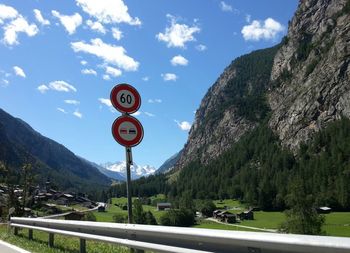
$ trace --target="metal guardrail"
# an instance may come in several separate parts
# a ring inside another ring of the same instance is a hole
[[[278,253],[282,252],[291,253],[307,253],[311,252],[320,253],[350,253],[350,238],[283,234],[256,232],[248,232],[221,230],[189,228],[127,224],[95,222],[54,220],[34,218],[19,218],[13,217],[11,220],[11,226],[16,228],[20,227],[29,229],[29,237],[32,238],[33,234],[31,231],[36,230],[46,231],[50,234],[49,239],[49,244],[53,245],[53,234],[61,234],[80,238],[81,244],[80,252],[85,252],[85,240],[96,240],[108,242],[143,250],[151,250],[159,252],[191,252],[195,253],[213,252],[258,253]]]

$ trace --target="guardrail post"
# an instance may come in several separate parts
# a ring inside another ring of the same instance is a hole
[[[81,238],[80,239],[80,253],[86,253],[86,240]]]
[[[18,235],[18,227],[15,227],[14,230],[14,235]]]
[[[49,240],[48,244],[50,248],[54,247],[54,234],[53,233],[49,233]]]
[[[28,231],[28,239],[31,240],[33,239],[33,231],[34,230],[30,229]]]

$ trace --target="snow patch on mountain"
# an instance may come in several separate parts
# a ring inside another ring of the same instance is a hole
[[[134,163],[131,167],[131,179],[134,180],[144,176],[146,177],[155,173],[156,169],[155,167],[148,165],[141,166]],[[104,164],[101,164],[101,166],[108,170],[115,172],[117,172],[124,176],[126,179],[126,163],[127,162],[123,161],[121,162],[117,162],[113,163],[109,162]]]

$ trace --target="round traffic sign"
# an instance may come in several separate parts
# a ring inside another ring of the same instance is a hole
[[[124,84],[119,84],[114,87],[111,92],[110,97],[111,102],[114,107],[119,111],[123,113],[127,113],[130,114],[135,112],[140,108],[141,102],[141,98],[138,92],[135,88],[128,84],[122,83]]]
[[[142,141],[143,135],[143,128],[140,122],[135,118],[131,116],[125,115],[118,117],[114,122],[112,126],[112,134],[115,140],[120,144],[126,147],[133,147],[137,145]]]

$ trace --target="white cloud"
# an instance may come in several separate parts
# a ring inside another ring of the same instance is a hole
[[[67,112],[63,109],[58,107],[57,110],[65,114],[67,114]]]
[[[4,20],[9,19],[13,19],[17,17],[18,15],[18,14],[17,10],[10,6],[4,5],[5,4],[0,4],[0,24],[3,24]]]
[[[166,32],[157,34],[156,37],[159,41],[163,41],[166,42],[168,47],[176,47],[185,48],[186,43],[191,41],[195,41],[195,37],[193,35],[196,33],[200,32],[200,28],[196,25],[192,26],[189,26],[185,24],[182,24],[176,23],[176,18],[171,15],[168,14],[167,17],[170,21],[170,27],[166,27],[165,31]]]
[[[105,24],[114,23],[126,23],[130,25],[141,25],[141,21],[137,18],[132,18],[128,12],[128,6],[121,0],[98,0],[100,1],[92,0],[76,0],[77,5],[81,7],[83,10],[85,12],[96,19],[100,22]]]
[[[142,80],[146,82],[149,81],[150,78],[147,76],[143,77]]]
[[[1,82],[3,85],[1,86],[6,87],[8,86],[10,82],[6,79],[2,79]]]
[[[96,77],[97,73],[95,70],[91,69],[82,69],[81,72],[82,74],[89,75],[95,75]]]
[[[180,55],[176,55],[178,56],[174,56],[171,60],[171,64],[174,66],[180,65],[183,66],[187,66],[188,64],[188,60],[184,57]]]
[[[221,10],[225,12],[233,12],[233,10],[232,6],[228,4],[223,1],[221,1],[220,4]]]
[[[116,113],[117,112],[116,109],[114,109],[111,102],[109,98],[100,98],[98,99],[100,103],[108,107],[109,109],[112,113]],[[102,106],[99,107],[102,108]]]
[[[17,66],[14,66],[13,69],[16,75],[21,77],[26,78],[26,74],[24,73],[23,69]]]
[[[78,105],[81,103],[79,101],[75,100],[65,100],[63,101],[67,104]]]
[[[112,107],[112,104],[109,98],[100,98],[98,99],[100,103],[105,105],[109,107]]]
[[[151,113],[147,112],[145,112],[143,113],[149,117],[155,117],[155,115]]]
[[[64,81],[52,81],[54,82],[50,82],[48,87],[53,90],[61,92],[68,92],[72,91],[76,92],[78,90],[75,87]]]
[[[191,128],[191,124],[189,122],[185,121],[180,122],[176,120],[174,120],[177,124],[180,129],[184,131],[189,131]]]
[[[245,40],[259,41],[259,40],[263,39],[267,40],[276,39],[277,35],[282,32],[283,32],[285,28],[278,22],[271,18],[267,18],[263,23],[260,21],[255,20],[250,24],[243,27],[241,32]]]
[[[19,43],[17,39],[18,35],[18,33],[25,33],[30,37],[35,36],[38,32],[39,31],[36,25],[34,24],[29,24],[25,18],[20,15],[15,19],[13,20],[9,23],[5,25],[4,30],[4,34],[3,43],[7,44],[8,45],[12,45],[19,44]]]
[[[162,100],[160,99],[148,99],[148,103],[162,103]]]
[[[137,116],[141,115],[141,112],[139,111],[136,112],[131,114],[133,116]]]
[[[70,16],[66,15],[61,15],[58,11],[54,10],[52,10],[52,15],[60,20],[61,24],[65,27],[66,30],[70,35],[75,33],[76,29],[82,24],[82,18],[80,14],[78,13],[76,13]]]
[[[200,51],[204,51],[207,50],[207,46],[203,45],[204,44],[200,44],[196,46],[196,50]]]
[[[111,79],[109,75],[105,74],[105,76],[104,74],[102,78],[107,81],[110,81]]]
[[[116,46],[104,43],[101,39],[97,38],[91,40],[91,44],[86,43],[82,41],[78,42],[71,43],[72,49],[76,52],[83,52],[94,55],[100,58],[105,62],[116,66],[126,71],[135,71],[139,68],[139,63],[132,58],[126,54],[126,50],[120,46]]]
[[[37,88],[39,91],[40,92],[43,94],[50,89],[45,85],[44,84],[37,87]]]
[[[164,73],[166,74],[161,74],[162,77],[164,81],[176,81],[178,78],[176,74],[170,73]]]
[[[119,41],[123,36],[122,31],[118,28],[112,28],[112,35],[115,39]]]
[[[50,25],[50,21],[46,19],[44,19],[40,11],[41,10],[35,9],[33,10],[36,20],[42,25]]]
[[[114,77],[116,77],[121,76],[122,72],[122,71],[116,68],[115,68],[108,66],[106,68],[106,74],[108,74]]]
[[[106,30],[103,25],[99,22],[94,22],[90,20],[87,20],[86,23],[90,28],[91,30],[99,32],[103,34],[107,33],[106,32]]]
[[[80,64],[84,66],[87,65],[87,61],[83,60],[79,62],[82,63]]]
[[[75,116],[81,119],[83,117],[82,113],[81,113],[77,110],[72,114]]]

